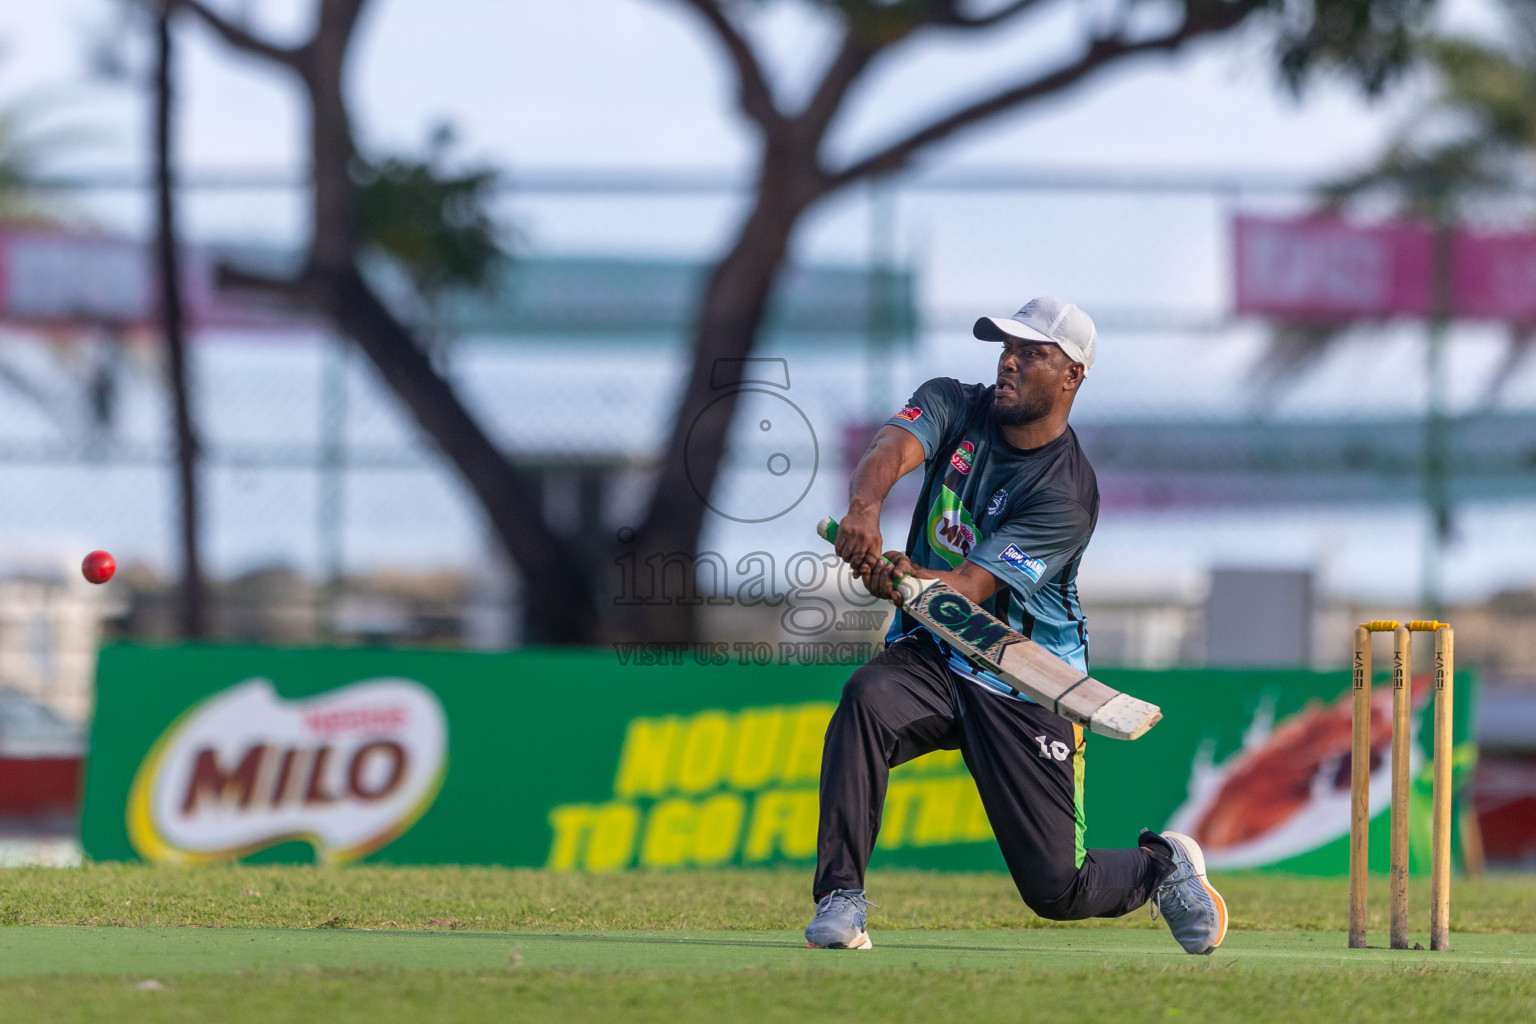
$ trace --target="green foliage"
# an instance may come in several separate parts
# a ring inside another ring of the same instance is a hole
[[[1445,107],[1462,112],[1478,123],[1489,138],[1508,144],[1529,147],[1536,146],[1536,53],[1517,55],[1498,52],[1480,43],[1463,39],[1440,39],[1430,42],[1431,61],[1443,80],[1444,96],[1441,102]]]
[[[1437,0],[1267,0],[1278,24],[1277,49],[1281,73],[1292,89],[1299,89],[1320,72],[1334,69],[1353,79],[1369,94],[1376,94],[1413,63],[1417,39],[1421,37]],[[1209,4],[1228,0],[1198,0]]]
[[[1321,73],[1338,72],[1357,82],[1369,95],[1378,93],[1411,65],[1429,17],[1439,0],[1177,0],[1174,9],[1182,11],[1185,20],[1224,19],[1244,9],[1267,17],[1282,78],[1297,91]],[[1027,3],[969,3],[964,0],[814,0],[819,4],[833,9],[863,36],[885,46],[922,27],[985,28],[1039,5]],[[1129,21],[1131,9],[1152,6],[1144,0],[1128,0],[1099,13]]]
[[[451,135],[440,128],[424,158],[386,157],[374,161],[359,157],[353,163],[354,201],[362,243],[386,254],[405,272],[421,295],[430,298],[451,287],[480,288],[488,284],[498,263],[505,257],[489,207],[498,178],[494,171],[482,168],[455,172],[443,166]]]
[[[11,214],[12,206],[25,192],[30,176],[30,171],[25,151],[18,146],[14,112],[0,113],[0,216]]]
[[[1416,43],[1415,55],[1436,77],[1438,92],[1409,118],[1387,150],[1368,169],[1334,183],[1324,190],[1325,202],[1336,207],[1360,195],[1383,193],[1394,199],[1400,213],[1447,221],[1463,198],[1478,191],[1508,185],[1529,175],[1536,152],[1536,6],[1528,0],[1508,0],[1505,6],[1509,31],[1495,44],[1467,38],[1427,34]]]
[[[1475,141],[1465,141],[1422,150],[1409,141],[1401,139],[1392,144],[1369,169],[1328,184],[1321,191],[1325,207],[1336,209],[1361,195],[1384,192],[1393,196],[1399,214],[1431,222],[1446,220],[1457,196],[1472,190],[1500,185],[1507,176],[1490,164],[1487,151]]]
[[[0,221],[46,223],[75,213],[60,197],[60,190],[39,187],[46,161],[68,151],[101,143],[104,136],[77,123],[59,122],[52,117],[66,102],[57,95],[35,93],[20,98],[8,99],[0,108]],[[0,44],[0,68],[6,59],[4,47]]]
[[[1427,44],[1428,57],[1443,86],[1438,107],[1461,115],[1473,126],[1472,139],[1485,148],[1507,148],[1528,153],[1536,152],[1536,11],[1528,0],[1508,3],[1510,32],[1498,47],[1463,38],[1433,38]]]
[[[46,200],[37,190],[38,166],[50,147],[50,140],[28,129],[34,109],[27,105],[13,105],[0,111],[0,221],[35,220],[44,216],[49,206]]]

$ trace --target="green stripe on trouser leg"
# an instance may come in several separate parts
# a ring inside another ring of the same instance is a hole
[[[1080,870],[1084,863],[1086,851],[1085,843],[1086,825],[1084,794],[1085,762],[1085,735],[1082,727],[1074,724],[1073,728],[1075,743],[1074,772],[1074,805],[1076,826],[1075,833],[1075,864]]]

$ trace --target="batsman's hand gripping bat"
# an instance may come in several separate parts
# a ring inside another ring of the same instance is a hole
[[[899,575],[896,587],[902,597],[901,608],[943,639],[962,656],[995,674],[1019,693],[1099,735],[1126,740],[1138,739],[1163,717],[1157,706],[1130,696],[1085,675],[1014,630],[941,581]],[[818,524],[818,533],[827,541],[835,541],[838,523],[830,517]]]

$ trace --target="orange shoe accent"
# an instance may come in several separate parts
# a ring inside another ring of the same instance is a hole
[[[1219,946],[1224,939],[1228,925],[1228,913],[1225,902],[1221,895],[1210,885],[1206,876],[1202,873],[1199,877],[1202,884],[1213,900],[1219,911],[1220,921],[1220,930],[1213,947]]]

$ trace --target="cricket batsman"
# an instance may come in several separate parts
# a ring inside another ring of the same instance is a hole
[[[1074,400],[1096,357],[1096,328],[1088,315],[1074,305],[1049,296],[1032,300],[1011,318],[981,317],[972,330],[977,339],[1002,343],[994,385],[964,384],[946,377],[930,380],[882,427],[852,473],[848,511],[837,527],[835,550],[875,596],[892,599],[897,574],[940,580],[1084,673],[1088,673],[1088,632],[1075,586],[1078,568],[1096,523],[1099,501],[1095,474],[1067,422]],[[1034,913],[1053,921],[1122,916],[1150,901],[1187,953],[1210,954],[1223,939],[1228,921],[1225,903],[1206,878],[1203,855],[1193,839],[1177,833],[1143,831],[1134,849],[1085,849],[1083,729],[1022,696],[993,674],[967,662],[939,638],[898,610],[885,650],[850,676],[826,735],[821,771],[815,916],[804,933],[811,947],[868,949],[864,873],[877,837],[890,769],[936,749],[961,750],[1018,891]],[[881,552],[880,510],[895,482],[920,465],[925,475],[904,551]]]

